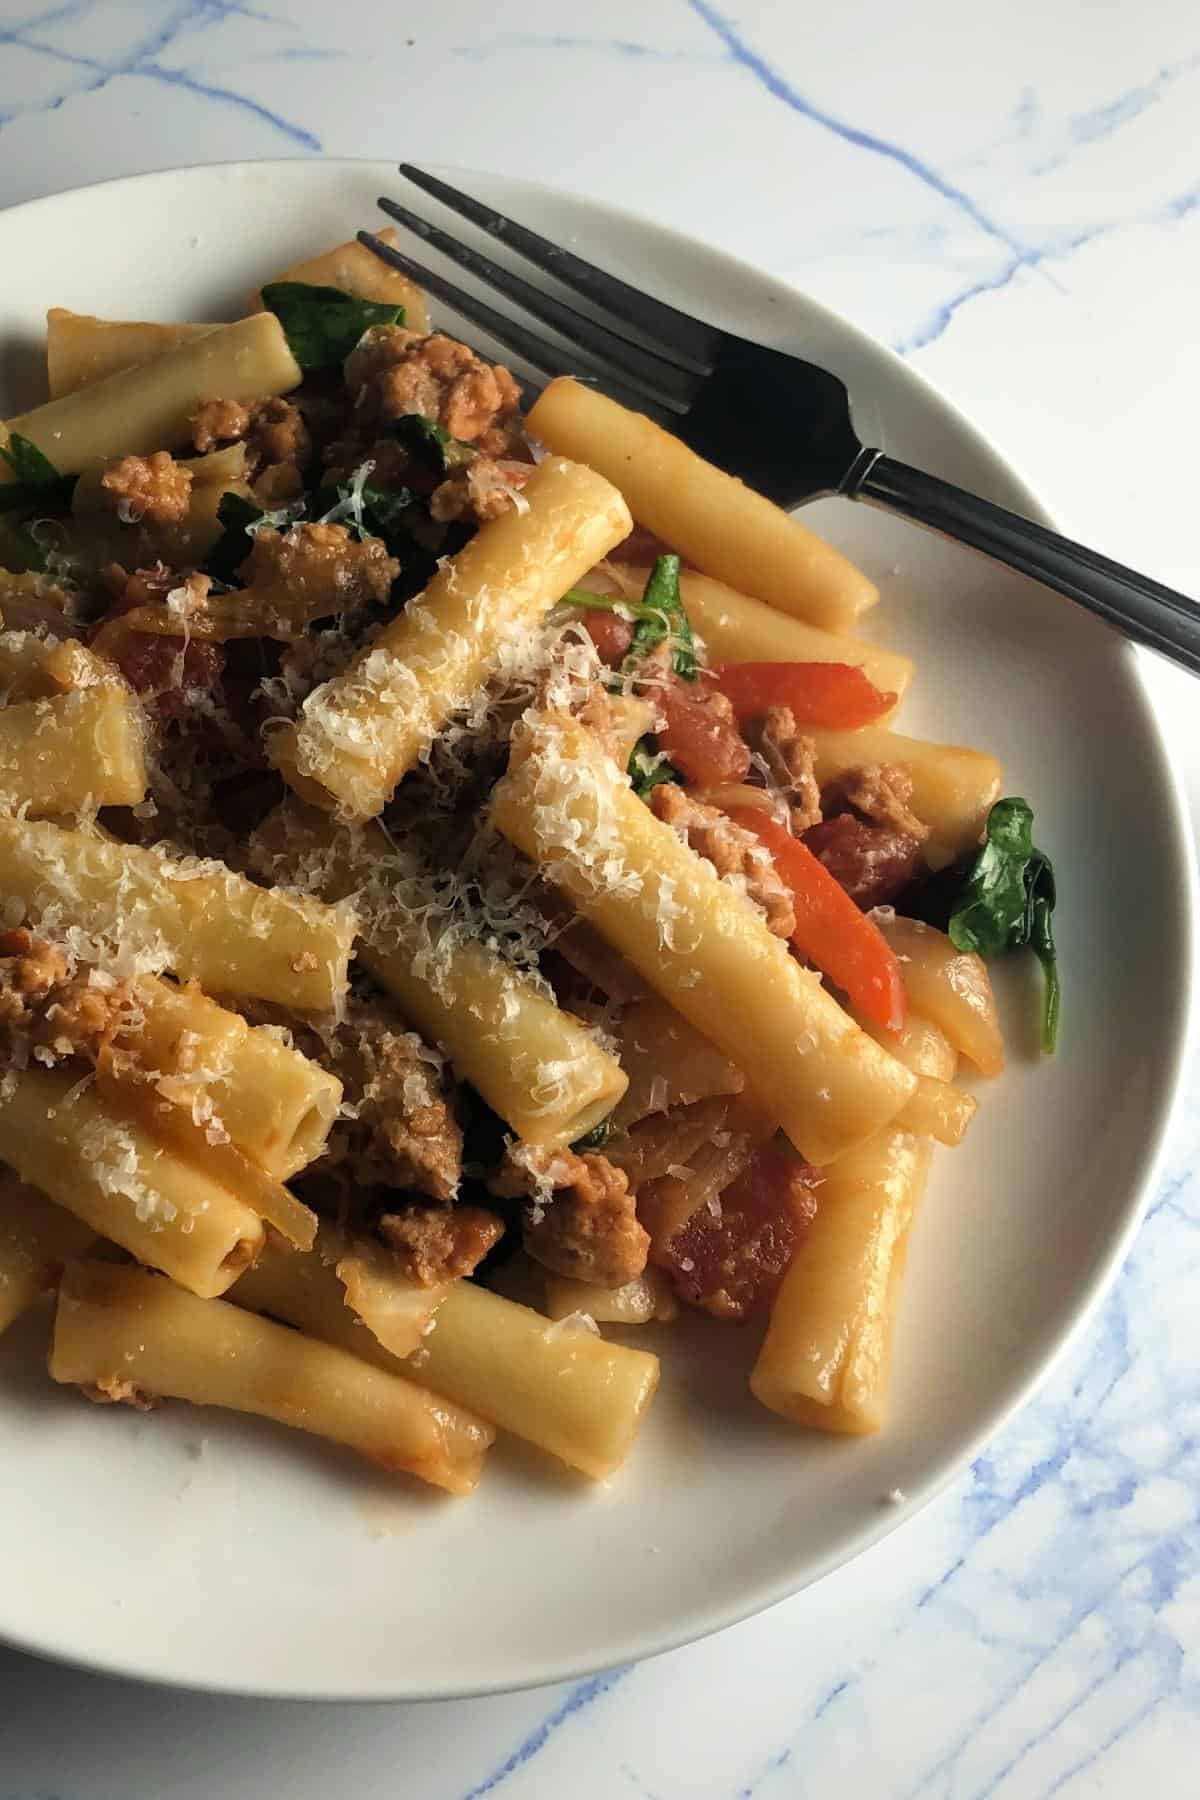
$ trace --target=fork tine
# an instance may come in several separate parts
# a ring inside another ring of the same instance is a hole
[[[531,365],[551,375],[574,374],[592,375],[615,397],[635,409],[662,420],[666,409],[647,402],[646,396],[631,389],[583,352],[564,352],[452,282],[365,231],[359,231],[356,238],[375,255],[411,278],[483,329]],[[676,402],[679,411],[686,410]]]
[[[697,378],[615,333],[573,307],[532,284],[384,196],[377,201],[384,212],[472,274],[493,287],[594,356],[603,365],[608,365],[629,382],[674,410],[685,410],[694,397]]]
[[[620,323],[630,325],[646,335],[663,357],[698,375],[710,374],[722,333],[635,288],[411,164],[400,163],[399,172],[422,190],[497,239],[506,243],[537,266],[598,305]]]

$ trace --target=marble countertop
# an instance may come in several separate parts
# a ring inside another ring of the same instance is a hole
[[[195,161],[290,154],[408,157],[496,169],[631,203],[802,286],[908,356],[1008,453],[1072,533],[1182,588],[1198,591],[1192,415],[1200,385],[1200,174],[1195,156],[1200,20],[1187,0],[1155,0],[1133,13],[1100,0],[1019,0],[988,10],[938,0],[814,10],[770,0],[527,1],[519,10],[392,0],[0,0],[0,205],[125,172]],[[0,1800],[321,1800],[338,1790],[369,1800],[549,1800],[866,1796],[944,1800],[1196,1799],[1200,1784],[1200,1185],[1191,1178],[1200,1137],[1200,1086],[1178,1118],[1165,1180],[1108,1303],[1033,1401],[932,1507],[854,1565],[756,1620],[654,1662],[552,1690],[467,1703],[363,1709],[242,1703],[140,1690],[0,1652]],[[1200,775],[1185,678],[1147,658],[1147,672],[1197,812]]]

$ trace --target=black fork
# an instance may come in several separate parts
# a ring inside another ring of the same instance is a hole
[[[839,378],[814,364],[726,332],[659,301],[413,165],[399,165],[410,182],[585,300],[590,311],[580,310],[386,197],[378,203],[390,217],[566,340],[559,344],[365,231],[357,236],[375,255],[415,279],[542,374],[590,377],[602,391],[658,421],[700,454],[788,509],[826,493],[876,503],[971,546],[1067,595],[1132,638],[1200,674],[1200,609],[1192,600],[1067,538],[862,444],[852,422],[850,394]]]

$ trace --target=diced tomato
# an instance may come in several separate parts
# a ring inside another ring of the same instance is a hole
[[[912,880],[921,861],[921,844],[916,838],[890,828],[862,821],[844,812],[819,823],[804,833],[803,841],[861,910],[892,902]]]
[[[770,852],[777,872],[791,891],[796,918],[791,940],[801,954],[844,991],[856,1010],[886,1029],[898,1030],[905,1018],[905,991],[899,962],[877,927],[810,850],[775,821],[753,808],[732,808],[728,815],[757,836]]]
[[[876,721],[896,704],[897,695],[879,690],[858,666],[835,663],[748,662],[719,665],[715,671],[718,687],[732,703],[739,725],[760,717],[772,706],[788,706],[798,725],[838,729],[857,728]]]
[[[750,768],[750,752],[735,723],[707,684],[672,680],[654,694],[666,724],[658,733],[658,747],[689,783],[706,787],[743,781]]]
[[[584,611],[581,615],[581,622],[591,637],[601,661],[609,668],[618,668],[628,652],[634,633],[633,622],[614,612],[600,611]]]
[[[180,719],[189,709],[188,692],[211,691],[220,678],[223,661],[221,646],[196,640],[185,643],[182,637],[130,632],[114,642],[106,642],[105,653],[117,666],[134,690],[164,719]]]
[[[702,1205],[655,1258],[669,1273],[681,1298],[725,1320],[742,1321],[767,1308],[795,1253],[800,1236],[816,1213],[819,1172],[803,1162],[791,1149],[777,1141],[759,1149],[745,1172],[722,1193],[715,1212]]]

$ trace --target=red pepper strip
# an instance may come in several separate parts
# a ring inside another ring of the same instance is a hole
[[[764,813],[751,808],[730,808],[727,816],[757,837],[770,852],[778,874],[790,891],[797,921],[791,938],[798,951],[844,991],[854,1008],[886,1030],[900,1030],[905,1018],[905,993],[899,961],[872,920],[861,910],[807,847]]]
[[[857,728],[872,723],[896,705],[897,695],[880,691],[859,666],[835,663],[747,662],[720,665],[715,671],[719,690],[730,700],[739,726],[764,714],[770,706],[788,706],[792,711],[797,725],[842,729]]]

